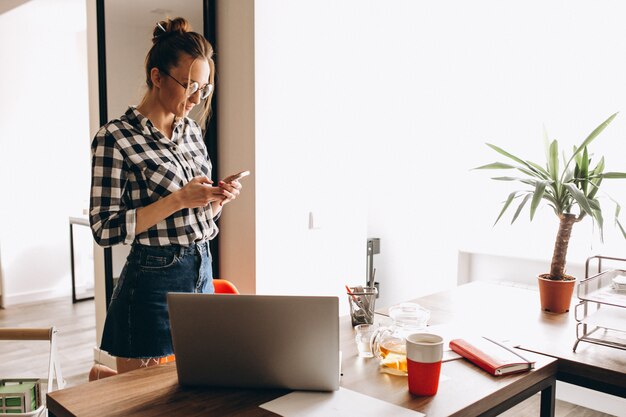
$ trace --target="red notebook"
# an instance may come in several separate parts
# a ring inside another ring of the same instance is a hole
[[[484,337],[473,339],[455,339],[450,341],[449,345],[452,350],[475,364],[491,374],[495,376],[518,372],[523,372],[534,368],[534,362],[528,360],[522,356],[512,348],[490,339]]]

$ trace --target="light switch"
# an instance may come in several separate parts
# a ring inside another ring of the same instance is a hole
[[[320,222],[320,218],[319,214],[314,214],[314,212],[309,212],[309,230],[316,230],[321,228]]]

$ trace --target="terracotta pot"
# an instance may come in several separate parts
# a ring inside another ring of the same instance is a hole
[[[548,278],[550,274],[543,274],[538,276],[538,281],[541,305],[541,310],[553,313],[564,313],[569,312],[572,296],[576,280],[574,277],[568,275],[564,275],[564,280],[555,281]]]

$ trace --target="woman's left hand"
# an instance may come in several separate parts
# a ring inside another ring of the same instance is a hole
[[[219,181],[219,187],[223,189],[225,198],[219,203],[221,207],[237,198],[240,193],[242,186],[238,180],[235,180],[228,183],[226,183],[223,181]]]

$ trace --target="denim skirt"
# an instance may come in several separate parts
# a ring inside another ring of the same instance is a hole
[[[173,353],[166,296],[168,292],[182,292],[213,293],[211,258],[207,241],[187,246],[148,246],[134,243],[112,295],[105,322],[102,339],[101,349],[114,356],[128,358],[157,358],[167,356]]]

